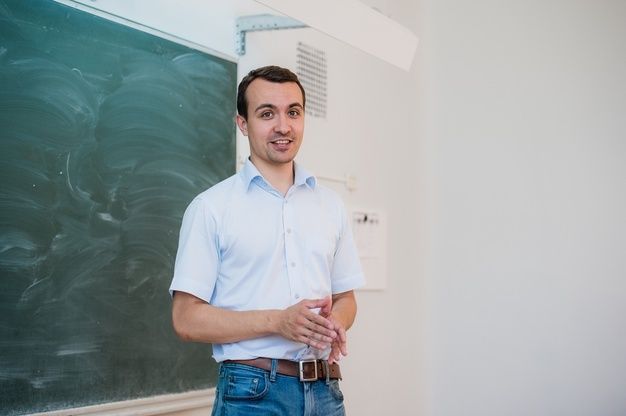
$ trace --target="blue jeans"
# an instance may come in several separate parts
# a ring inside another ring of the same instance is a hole
[[[310,382],[302,382],[296,377],[289,376],[276,373],[276,361],[274,360],[273,370],[269,371],[237,363],[221,363],[215,401],[212,416],[236,416],[240,415],[251,416],[257,415],[288,416],[345,416],[343,401],[343,395],[338,384],[338,380],[321,380]]]

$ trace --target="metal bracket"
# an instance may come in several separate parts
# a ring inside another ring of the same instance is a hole
[[[284,29],[303,28],[308,26],[301,22],[292,18],[267,14],[243,16],[236,19],[236,51],[239,56],[244,55],[246,50],[246,32]]]

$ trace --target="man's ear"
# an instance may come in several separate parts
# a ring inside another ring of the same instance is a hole
[[[245,118],[242,116],[238,114],[236,117],[236,123],[238,127],[244,136],[247,136],[248,134],[247,126],[247,122]]]

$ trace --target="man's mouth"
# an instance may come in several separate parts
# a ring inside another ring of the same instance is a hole
[[[287,139],[277,139],[279,140],[274,140],[270,142],[274,144],[279,144],[279,145],[283,144],[287,144],[291,142],[293,140]]]

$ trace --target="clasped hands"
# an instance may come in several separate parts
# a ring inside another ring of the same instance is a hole
[[[284,310],[281,321],[280,330],[281,335],[288,339],[306,344],[313,348],[322,350],[331,347],[331,351],[328,360],[330,364],[339,361],[341,357],[347,355],[347,341],[346,332],[344,326],[332,313],[332,298],[329,296],[323,299],[303,300]],[[311,310],[319,308],[319,314]]]

